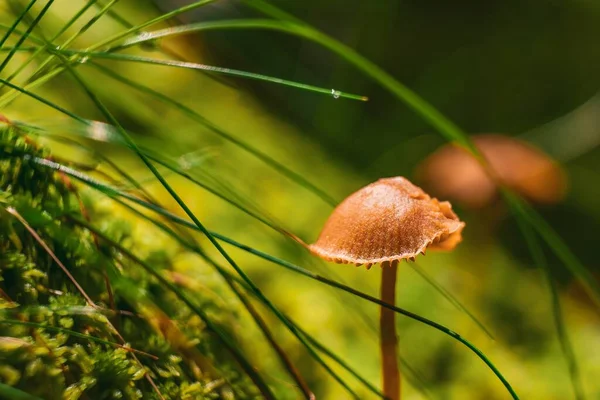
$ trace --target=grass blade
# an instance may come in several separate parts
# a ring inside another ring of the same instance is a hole
[[[233,275],[218,265],[199,248],[197,244],[193,244],[193,239],[189,242],[182,239],[181,235],[177,233],[162,223],[153,219],[137,210],[136,208],[132,207],[118,198],[114,198],[114,200],[134,213],[138,216],[152,223],[179,243],[185,248],[197,254],[214,267],[215,267],[227,282],[234,283],[239,285],[252,295],[257,298],[256,294],[252,290],[241,278]],[[353,375],[362,382],[368,382],[365,378],[361,376],[355,371],[351,371],[349,367],[340,358],[330,351],[320,350],[346,369]],[[320,346],[314,344],[318,342],[304,331],[301,332],[310,344],[315,346],[318,351]],[[69,216],[69,218],[77,223],[81,221]],[[294,324],[286,315],[286,318],[300,330],[297,324]],[[95,228],[89,227],[93,230]]]
[[[534,229],[547,244],[579,282],[590,297],[600,307],[600,284],[571,251],[568,247],[550,225],[534,210],[524,201],[511,192],[503,191],[504,197],[517,217],[522,219]]]
[[[13,387],[7,385],[3,383],[0,383],[0,398],[7,400],[44,400],[40,398],[29,394]]]
[[[454,141],[477,153],[467,136],[454,124],[446,118],[436,109],[375,64],[360,55],[356,51],[334,39],[303,23],[288,20],[282,21],[263,19],[238,19],[234,20],[223,20],[211,22],[205,22],[190,24],[180,27],[149,33],[153,39],[207,30],[227,30],[240,29],[245,30],[249,29],[272,30],[297,36],[317,43],[345,59],[372,78],[413,109],[449,140]],[[265,13],[265,3],[259,0],[245,3]],[[146,40],[144,36],[124,43],[130,46],[132,42],[138,44]]]
[[[4,209],[19,221],[34,238],[44,250],[54,261],[58,265],[73,284],[77,289],[86,301],[91,307],[96,305],[66,267],[54,253],[41,237],[39,235],[27,222],[20,214],[17,210],[12,207],[8,207]]]
[[[0,40],[0,48],[4,48],[4,45],[6,41],[17,27],[21,21],[27,14],[29,11],[35,4],[38,0],[31,0],[22,12],[18,16],[14,21],[12,25],[8,28],[6,32]],[[27,35],[21,34],[21,38],[22,37]]]
[[[217,1],[218,0],[200,0],[174,10],[147,21],[141,24],[136,25],[124,31],[114,35],[100,42],[93,46],[87,50],[93,50],[101,48],[111,43],[138,31],[142,30],[144,28],[175,17],[176,16]]]
[[[50,40],[45,44],[40,47],[36,48],[32,55],[26,60],[22,62],[19,66],[10,76],[6,78],[7,81],[11,81],[17,76],[40,54],[48,49],[52,42],[53,42],[65,32],[91,7],[95,4],[97,0],[91,0],[80,9]],[[33,74],[31,74],[35,76],[54,56],[51,57],[41,64]]]
[[[212,237],[285,268],[335,288],[342,290],[376,304],[389,309],[434,328],[460,342],[473,352],[491,369],[514,399],[519,398],[510,384],[488,358],[476,347],[457,333],[442,325],[408,311],[384,302],[379,299],[337,282],[326,278],[288,262],[240,243],[218,233],[210,232]],[[47,167],[59,170],[79,180],[111,197],[121,197],[125,198],[154,211],[167,218],[182,225],[195,230],[199,230],[198,226],[183,219],[155,205],[147,203],[132,196],[109,187],[67,167],[45,159],[33,158],[34,162]]]
[[[197,112],[181,103],[174,100],[169,97],[146,86],[132,81],[99,64],[92,62],[89,63],[108,76],[118,81],[126,84],[142,92],[150,95],[174,107],[185,115],[207,128],[219,136],[260,160],[273,168],[287,178],[310,191],[331,206],[337,205],[338,201],[322,189],[313,184],[301,175],[295,172],[265,153],[255,148],[249,144],[235,137],[231,134],[223,130]]]
[[[106,52],[95,52],[71,50],[61,50],[62,53],[68,55],[77,55],[85,57],[100,59],[106,59],[116,61],[132,62],[162,66],[174,67],[187,69],[198,70],[206,72],[269,82],[327,95],[336,98],[343,98],[362,101],[367,101],[368,97],[348,93],[337,90],[324,88],[261,74],[226,68],[190,62],[174,60],[168,60],[125,54],[118,54]]]
[[[576,357],[569,338],[560,303],[560,296],[555,282],[548,265],[542,248],[531,226],[527,225],[520,220],[517,220],[519,226],[522,233],[526,240],[528,247],[536,265],[543,270],[545,276],[550,298],[553,318],[559,341],[563,355],[566,361],[574,394],[577,400],[581,400],[585,399],[580,373]]]
[[[155,176],[161,184],[193,222],[196,227],[203,233],[217,250],[259,297],[265,304],[290,331],[305,347],[311,356],[355,398],[359,398],[352,390],[320,357],[307,343],[304,339],[285,318],[283,315],[260,290],[210,233],[186,204],[177,193],[162,176],[152,163],[141,151],[126,131],[122,128],[118,122],[106,107],[81,78],[67,63],[65,66],[102,113],[103,113],[109,122],[115,126],[126,142]]]
[[[0,74],[6,66],[14,55],[16,51],[22,44],[37,25],[54,1],[55,0],[49,0],[44,7],[30,24],[25,32],[19,39],[12,50],[10,51],[8,55],[0,65]],[[28,9],[22,13],[22,18],[28,13]]]
[[[80,122],[85,123],[88,121],[81,117],[80,117],[64,108],[55,104],[48,100],[42,97],[31,92],[26,89],[7,81],[7,80],[0,78],[0,83],[10,87],[15,90],[35,99],[40,102],[68,116]]]
[[[136,353],[143,356],[158,360],[156,356],[121,344],[105,340],[100,338],[64,328],[45,325],[43,324],[19,320],[2,318],[0,320],[0,324],[27,326],[45,330],[64,333],[70,336],[76,337],[87,340],[123,349],[127,351]]]
[[[408,263],[423,279],[433,287],[456,308],[464,313],[486,334],[490,339],[495,340],[492,334],[478,318],[471,312],[455,297],[446,289],[441,285],[423,269],[417,263],[413,262],[414,263]]]

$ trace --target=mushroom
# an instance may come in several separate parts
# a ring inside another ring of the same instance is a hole
[[[453,212],[450,203],[432,198],[421,189],[402,177],[394,177],[381,179],[355,192],[337,206],[327,221],[316,243],[308,246],[309,250],[316,255],[328,261],[364,265],[369,269],[374,264],[380,264],[382,268],[381,283],[381,300],[391,305],[395,305],[395,286],[398,262],[403,259],[412,260],[419,254],[424,254],[427,249],[452,250],[461,240],[461,232],[465,225]],[[395,400],[400,399],[400,377],[397,360],[397,340],[395,322],[395,312],[381,306],[380,319],[380,345],[382,361],[383,393],[388,399]]]
[[[566,178],[559,165],[544,153],[526,142],[507,136],[495,134],[480,134],[472,137],[474,144],[486,159],[491,169],[503,184],[535,203],[550,204],[560,201],[564,196],[566,189]],[[424,186],[437,195],[452,199],[470,208],[481,208],[491,203],[497,195],[496,185],[478,161],[466,150],[451,144],[443,147],[432,154],[419,166],[417,174]]]

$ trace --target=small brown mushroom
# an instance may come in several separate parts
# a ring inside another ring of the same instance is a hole
[[[461,240],[461,233],[465,224],[459,220],[448,202],[440,202],[426,193],[403,177],[381,179],[363,188],[351,195],[338,205],[327,221],[316,243],[308,246],[311,252],[322,258],[339,263],[363,264],[368,268],[377,263],[382,265],[381,300],[391,305],[395,305],[395,285],[398,262],[403,259],[412,260],[419,254],[424,254],[427,249],[452,250]],[[395,313],[389,309],[381,307],[380,325],[383,384],[383,393],[390,399],[395,400],[400,398],[400,378],[397,361],[397,340],[395,328]]]
[[[566,178],[558,164],[541,151],[526,142],[507,136],[495,134],[483,134],[472,137],[474,144],[488,162],[489,166],[503,184],[535,203],[550,204],[560,201],[566,192]],[[481,208],[491,203],[497,195],[496,185],[476,159],[467,151],[455,145],[446,145],[435,152],[422,163],[418,169],[417,174],[425,187],[437,195],[454,200],[470,208]]]

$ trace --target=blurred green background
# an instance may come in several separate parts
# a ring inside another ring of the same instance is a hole
[[[356,50],[424,98],[469,134],[493,132],[518,137],[539,147],[562,165],[570,182],[567,196],[560,203],[537,208],[586,267],[598,276],[599,261],[596,252],[600,235],[600,103],[598,99],[600,51],[600,6],[591,0],[554,2],[537,0],[495,2],[286,0],[271,2]],[[127,53],[165,59],[159,48],[167,49],[186,60],[248,71],[368,96],[368,103],[336,98],[264,82],[212,76],[184,69],[107,60],[98,63],[191,107],[226,132],[245,141],[307,178],[338,201],[377,178],[402,175],[414,180],[418,163],[446,143],[443,137],[404,104],[340,57],[306,40],[269,31],[240,30],[207,32],[162,40],[149,47],[127,49]],[[454,210],[467,223],[462,244],[452,253],[432,253],[417,259],[417,264],[458,299],[493,333],[493,341],[463,312],[457,309],[407,264],[400,264],[397,305],[443,324],[472,341],[497,365],[523,399],[575,399],[553,322],[551,303],[543,271],[534,264],[516,222],[500,201],[484,210],[468,210],[455,203]],[[215,179],[223,189],[309,243],[315,240],[332,207],[260,161],[165,104],[113,80],[84,63],[78,67],[123,126],[133,133],[140,143],[174,157],[205,179]],[[333,349],[374,384],[380,384],[376,306],[284,270],[228,247],[233,257],[276,305],[297,320],[306,330]],[[405,375],[413,378],[403,386],[404,399],[506,399],[509,395],[485,365],[464,347],[431,328],[399,316],[398,330]],[[269,229],[214,196],[180,178],[168,176],[180,195],[209,228],[378,297],[379,270],[323,263],[287,237]],[[600,398],[600,329],[598,311],[550,248],[543,249],[559,286],[565,321],[578,363],[587,399]],[[141,223],[135,227],[141,250],[161,246],[175,258],[173,269],[183,274],[197,290],[217,290],[225,305],[237,304],[208,267]],[[299,344],[266,310],[260,309],[319,399],[346,399],[349,395],[316,364]],[[248,317],[241,313],[235,329],[245,350],[273,382],[288,389],[283,398],[300,398],[265,343],[255,340],[259,335]],[[8,118],[43,127],[49,131],[77,136],[82,128],[34,100],[22,96],[1,111]],[[89,120],[104,120],[72,79],[62,74],[35,91]],[[221,0],[149,29],[194,22],[265,16],[235,1]],[[114,143],[94,143],[97,148],[146,184],[174,213],[184,215],[138,159]],[[136,24],[191,1],[120,1],[112,10]],[[56,1],[37,28],[51,37],[84,2],[77,1]],[[124,28],[108,15],[71,45],[82,50]],[[48,141],[57,154],[85,163],[87,155]],[[10,10],[27,2],[4,2],[0,19],[7,25],[15,18]],[[3,75],[15,70],[28,55],[18,53]],[[133,220],[129,214],[106,201],[115,214]],[[372,395],[350,378],[362,399]]]

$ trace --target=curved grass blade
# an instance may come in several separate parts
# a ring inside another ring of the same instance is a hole
[[[550,225],[532,208],[524,201],[511,192],[502,190],[505,199],[517,217],[520,218],[532,227],[547,244],[563,263],[567,268],[580,283],[585,291],[596,304],[600,306],[600,284],[571,251],[568,247]]]
[[[188,69],[199,70],[206,72],[226,75],[261,81],[265,81],[308,91],[324,94],[338,98],[344,98],[353,100],[366,101],[369,99],[365,96],[343,92],[338,90],[324,88],[261,74],[226,68],[190,62],[174,60],[166,60],[140,56],[124,54],[119,54],[103,52],[95,52],[71,50],[60,50],[63,54],[80,56],[99,59],[106,59],[116,61],[131,62]]]
[[[255,249],[215,232],[210,232],[212,237],[285,268],[305,276],[354,295],[418,321],[438,330],[460,342],[473,352],[492,370],[514,399],[519,398],[510,384],[500,372],[480,350],[459,334],[440,324],[403,309],[384,302],[379,299],[345,285],[336,282],[304,269],[291,263]],[[152,210],[174,222],[198,231],[199,227],[155,205],[147,203],[132,196],[109,187],[86,176],[79,172],[51,161],[34,157],[33,161],[41,165],[58,170],[84,182],[89,186],[94,188],[111,197],[122,197]]]
[[[244,369],[248,368],[246,372],[259,388],[265,397],[271,399],[275,399],[267,385],[262,380],[234,344],[218,327],[210,321],[205,313],[181,290],[175,285],[162,276],[162,274],[149,264],[137,257],[130,251],[119,244],[112,240],[102,232],[85,221],[76,218],[71,216],[71,220],[98,236],[102,240],[108,243],[126,257],[139,265],[163,284],[203,320],[209,330],[213,331],[217,334],[224,344]]]
[[[295,172],[284,165],[267,154],[255,148],[246,142],[241,140],[226,132],[194,110],[171,98],[144,85],[134,82],[111,70],[92,61],[89,63],[98,69],[108,76],[131,87],[139,91],[150,95],[172,106],[193,120],[199,123],[219,136],[260,160],[274,169],[287,178],[304,188],[310,191],[331,206],[335,206],[338,202],[322,189],[313,184],[301,175]]]
[[[256,294],[252,290],[242,279],[225,270],[204,253],[197,244],[193,243],[193,237],[189,242],[185,240],[176,232],[164,224],[142,213],[137,209],[126,203],[117,197],[112,197],[116,202],[128,209],[139,217],[150,222],[174,239],[185,248],[197,254],[214,267],[215,267],[227,282],[235,283],[241,286],[250,294],[257,298]],[[326,352],[322,351],[339,364],[350,372],[362,382],[368,382],[365,378],[360,376],[356,371],[350,371],[349,367],[340,358],[330,351]],[[69,219],[93,231],[95,228],[85,225],[79,220],[69,214]],[[311,344],[317,343],[316,339],[312,338],[308,333],[303,331],[301,332]],[[293,323],[290,319],[290,323],[298,327],[298,325]],[[314,347],[319,350],[318,346]]]
[[[11,207],[6,207],[5,210],[19,221],[33,237],[44,250],[53,260],[61,269],[77,289],[89,305],[93,307],[95,304],[91,298],[87,294],[68,269],[60,260],[41,237],[39,235],[28,223],[20,214],[15,208]]]
[[[347,286],[323,277],[293,264],[257,250],[226,237],[215,232],[211,232],[213,236],[222,241],[271,262],[290,270],[338,289],[342,290],[411,318],[430,326],[450,336],[465,345],[479,357],[494,373],[500,380],[515,400],[519,398],[511,386],[496,368],[481,351],[457,333],[439,324],[418,315],[384,302],[379,299],[366,294]],[[186,221],[172,214],[167,212],[162,215],[188,227],[194,229],[193,225]],[[156,211],[155,207],[150,207]]]
[[[0,83],[10,87],[16,91],[20,92],[60,112],[80,122],[85,123],[88,121],[81,117],[80,117],[64,108],[55,104],[48,100],[36,94],[31,92],[26,89],[0,78]],[[0,105],[0,110],[2,107]]]
[[[145,86],[129,80],[114,72],[109,69],[92,62],[89,63],[94,66],[109,76],[132,87],[145,93],[149,93],[164,102],[171,105],[192,119],[201,124],[216,134],[257,158],[294,182],[310,191],[327,203],[332,206],[336,205],[337,201],[321,189],[316,186],[299,174],[293,171],[274,159],[243,141],[236,138],[223,130],[193,110],[182,104],[164,95]],[[15,85],[0,78],[0,82],[10,87],[16,91],[31,97],[84,124],[90,124],[88,121],[61,107],[31,92],[29,89],[35,87],[39,84],[43,83],[42,80],[48,80],[62,71],[57,69],[52,72],[40,78],[33,83],[22,87]],[[0,98],[0,109],[16,97]]]
[[[38,0],[31,0],[22,12],[18,16],[14,21],[12,25],[6,30],[6,32],[0,40],[0,48],[4,48],[5,41],[10,37],[10,35],[14,32],[21,21],[25,17],[29,11],[35,4]],[[26,35],[17,31],[21,36],[26,38],[29,35]],[[14,46],[17,47],[19,46]]]
[[[217,1],[218,0],[200,0],[172,11],[164,14],[140,24],[134,26],[110,37],[96,44],[87,50],[93,50],[101,48],[111,43],[138,31],[142,30],[144,28],[172,18],[176,16]]]
[[[0,74],[6,66],[10,61],[16,52],[16,51],[22,44],[37,25],[46,13],[54,1],[55,0],[48,0],[46,4],[33,21],[29,25],[27,29],[23,35],[19,39],[12,50],[0,65]],[[22,15],[24,16],[28,13],[26,12]]]
[[[379,397],[385,399],[385,395],[374,385],[372,384],[351,367],[342,359],[330,350],[324,345],[315,339],[304,330],[297,324],[287,317],[290,322],[304,335],[311,345],[331,359],[348,372],[354,377],[358,380],[368,389],[374,394]]]
[[[213,29],[262,29],[278,31],[302,37],[320,44],[348,61],[389,91],[410,107],[435,128],[447,139],[458,143],[470,151],[485,168],[487,164],[467,135],[432,106],[379,67],[363,57],[355,51],[336,40],[301,22],[262,0],[253,0],[252,2],[244,1],[248,5],[276,18],[286,19],[285,21],[265,20],[236,20],[191,24],[172,34],[181,34],[194,31]],[[574,274],[595,302],[600,306],[600,287],[563,242],[545,221],[531,210],[525,213],[513,204],[512,209],[517,218],[525,218],[529,223],[534,225],[541,236]],[[493,172],[487,168],[487,172],[493,176]],[[509,205],[514,202],[509,200]]]
[[[69,66],[69,65],[65,65],[86,93],[110,123],[114,125],[128,145],[134,151],[186,214],[193,222],[196,227],[202,232],[216,249],[223,257],[252,289],[264,303],[290,331],[305,347],[310,355],[339,383],[355,398],[359,398],[352,390],[320,357],[304,339],[284,317],[280,310],[266,297],[243,270],[239,266],[224,249],[220,244],[210,233],[186,204],[177,193],[162,176],[152,163],[141,151],[132,139],[97,96],[90,89],[77,73]]]
[[[215,124],[197,112],[181,103],[147,86],[134,82],[111,70],[92,61],[90,64],[108,76],[133,88],[143,93],[149,94],[165,103],[170,105],[191,119],[199,123],[219,136],[255,157],[276,170],[281,174],[302,187],[310,191],[331,206],[337,205],[338,201],[322,189],[312,183],[301,175],[295,172],[270,156],[220,128]]]
[[[11,81],[17,76],[40,54],[44,51],[57,39],[73,25],[87,10],[95,4],[97,0],[91,0],[86,3],[70,20],[66,22],[64,26],[50,39],[45,44],[40,47],[37,47],[31,56],[26,60],[22,62],[19,66],[10,76],[6,78],[7,81]],[[51,56],[51,57],[41,64],[38,68],[32,75],[34,76],[55,56]]]
[[[543,251],[532,227],[517,219],[518,224],[522,233],[526,240],[528,247],[536,265],[542,269],[546,278],[546,284],[548,288],[550,297],[553,317],[558,339],[560,344],[563,355],[566,361],[574,394],[577,400],[581,400],[585,399],[580,373],[575,353],[569,338],[560,303],[560,296]]]
[[[176,28],[171,28],[147,34],[154,40],[159,37],[164,37],[184,34],[199,31],[225,29],[229,30],[236,29],[250,29],[273,30],[298,36],[315,42],[330,50],[345,59],[386,88],[412,108],[435,128],[445,135],[449,140],[454,141],[475,152],[477,151],[463,132],[434,108],[409,89],[397,81],[391,76],[373,63],[361,56],[354,50],[330,37],[303,23],[288,21],[280,21],[264,19],[237,19],[195,23]],[[259,0],[246,3],[260,11],[266,11],[262,8],[265,3]],[[141,43],[145,40],[143,36],[125,43]]]
[[[10,386],[0,382],[0,399],[9,400],[44,400],[39,397],[34,396],[19,389]]]
[[[285,230],[264,216],[265,212],[260,210],[251,210],[252,205],[248,206],[243,205],[240,197],[233,191],[229,191],[230,198],[218,190],[201,180],[182,168],[178,167],[176,161],[170,160],[156,152],[140,146],[139,148],[142,153],[152,161],[164,167],[169,171],[176,174],[197,185],[265,225],[278,232],[283,234],[287,237],[290,234]],[[114,132],[114,128],[110,125],[94,121],[88,121],[85,127],[90,129],[81,130],[77,129],[75,133],[82,137],[99,142],[115,144],[129,148],[120,137]],[[66,138],[59,135],[48,134],[40,132],[44,136],[61,140]],[[214,183],[219,184],[217,179],[213,177]],[[222,187],[223,190],[228,190],[228,187]],[[237,200],[231,198],[237,196]],[[205,171],[203,174],[209,176]]]
[[[19,325],[32,327],[66,334],[72,336],[106,345],[120,348],[129,352],[133,352],[143,356],[158,360],[157,356],[117,343],[105,340],[100,338],[64,328],[45,325],[43,324],[13,319],[0,318],[0,324],[15,325]]]
[[[235,286],[230,280],[227,280],[230,287],[236,294],[257,324],[259,328],[271,346],[275,351],[287,370],[298,385],[306,399],[314,400],[317,399],[294,365],[271,333],[267,325],[258,312],[250,302]]]
[[[383,70],[347,46],[315,29],[263,0],[244,0],[245,4],[275,18],[283,20],[291,26],[272,28],[300,36],[316,42],[336,53],[350,62],[393,94],[419,114],[424,120],[428,122],[450,141],[455,141],[464,147],[479,161],[488,175],[501,189],[503,196],[516,218],[524,221],[535,229],[540,236],[555,253],[581,284],[585,290],[595,303],[600,307],[600,285],[545,220],[534,210],[514,195],[510,189],[505,187],[466,134],[436,109]]]
[[[266,225],[279,232],[285,232],[280,228],[271,224],[270,222],[266,221],[260,216],[250,211],[220,194],[191,176],[186,172],[179,169],[161,160],[159,156],[148,154],[146,150],[143,150],[150,159],[157,162],[173,171],[179,175],[188,179],[192,182],[204,188],[249,215],[255,218]],[[452,304],[460,310],[466,313],[492,340],[494,339],[492,335],[480,321],[449,292],[446,290],[424,271],[414,263],[409,263],[425,280],[437,290]],[[338,362],[336,358],[333,359]],[[406,361],[402,361],[406,364]]]
[[[216,1],[217,0],[201,0],[162,15],[114,35],[87,49],[89,51],[96,50],[114,41],[136,32],[147,26],[167,20],[178,15],[192,10]],[[65,70],[64,66],[60,66],[30,83],[26,87],[27,90],[34,88],[45,83]],[[0,97],[0,108],[13,101],[20,94],[14,91],[5,94],[4,96]],[[77,62],[77,59],[73,59],[68,62],[73,63]]]
[[[428,283],[433,287],[456,308],[464,313],[487,335],[490,339],[495,340],[492,334],[478,318],[472,313],[454,296],[446,289],[440,284],[422,268],[417,264],[418,263],[413,262],[412,263],[408,263],[411,267],[414,270]]]
[[[197,245],[192,244],[193,238],[188,242],[182,239],[181,234],[177,233],[164,224],[142,213],[138,210],[117,197],[112,197],[117,203],[125,207],[139,217],[152,223],[179,243],[185,248],[196,253],[217,269],[227,281],[236,283],[242,287],[249,293],[256,296],[244,281],[228,272],[224,270],[207,256]],[[334,360],[337,363],[366,385],[368,381],[353,370],[337,355],[317,344],[318,342],[314,338],[304,331],[301,331],[307,339],[315,348]],[[410,382],[417,388],[422,391],[426,397],[430,397],[423,378],[415,371],[412,368],[401,355],[400,360],[404,368],[409,372],[407,376]],[[369,324],[373,332],[377,333],[376,328]],[[77,219],[69,216],[71,220],[77,222]],[[369,389],[375,388],[369,383]],[[380,395],[377,390],[376,394]],[[300,329],[297,324],[294,324]]]

